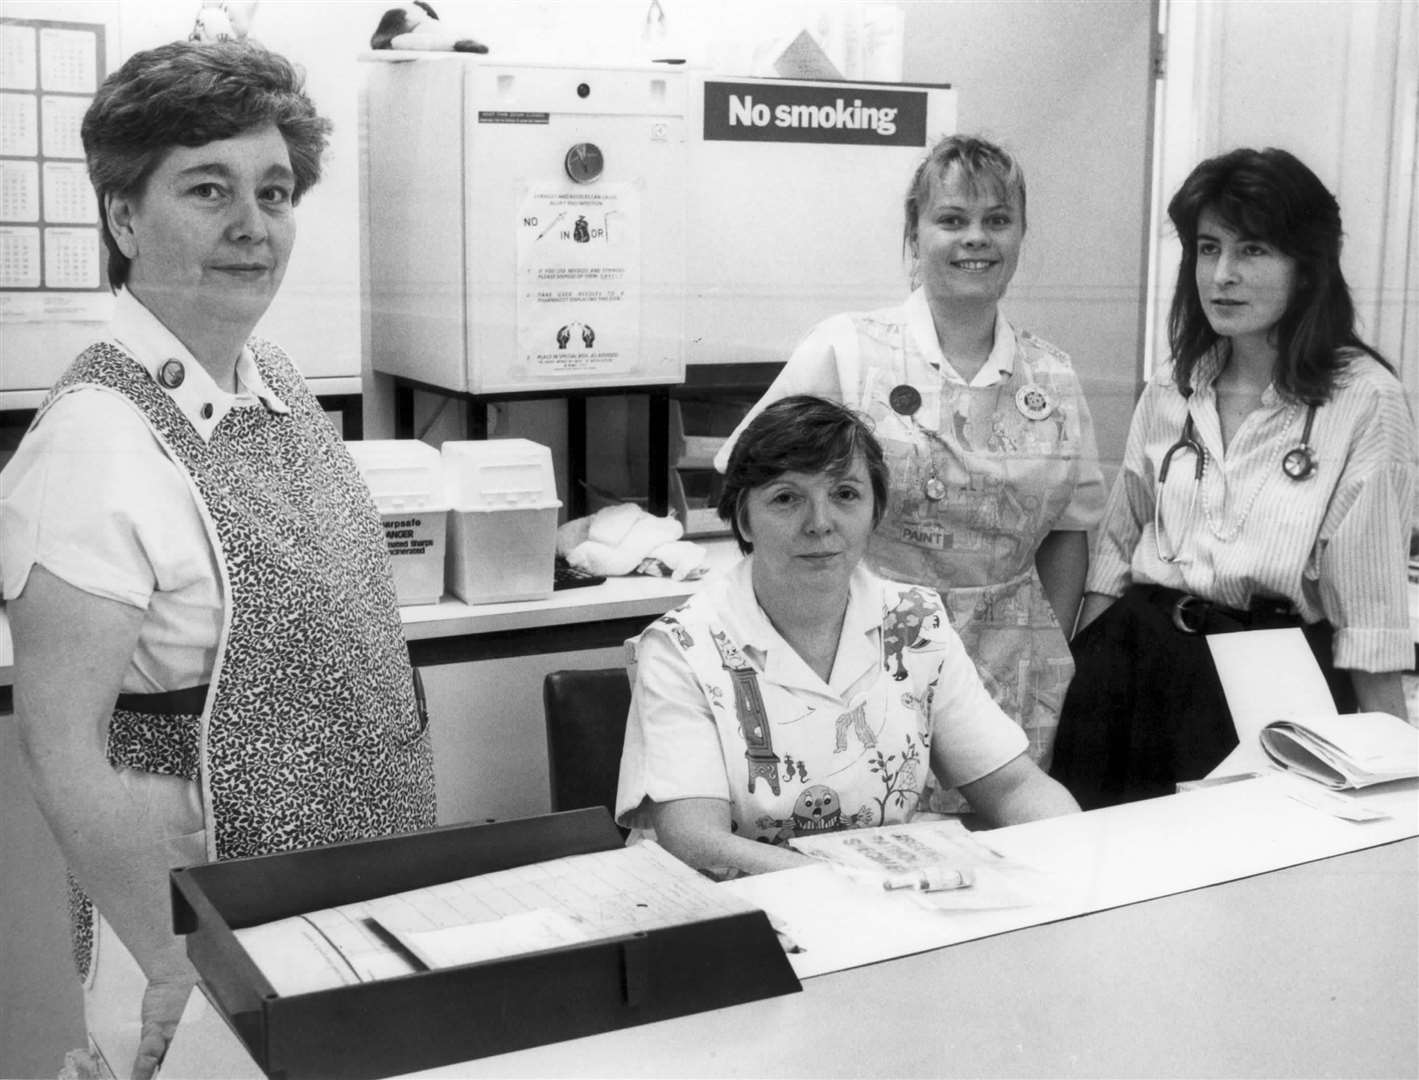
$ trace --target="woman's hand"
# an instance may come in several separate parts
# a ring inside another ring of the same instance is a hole
[[[1386,712],[1408,721],[1409,719],[1402,678],[1400,672],[1383,672],[1375,673],[1349,669],[1349,675],[1356,694],[1358,712]]]
[[[712,798],[686,798],[649,804],[650,816],[658,842],[669,852],[696,869],[729,868],[752,874],[786,869],[814,862],[812,858],[784,847],[758,842],[732,833],[730,804],[727,800]]]
[[[196,980],[195,973],[190,969],[186,972],[150,980],[142,998],[140,1041],[132,1072],[133,1080],[149,1080],[153,1077],[167,1050]]]

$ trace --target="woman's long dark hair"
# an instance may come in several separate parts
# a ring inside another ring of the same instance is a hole
[[[1273,382],[1281,396],[1308,404],[1320,404],[1329,398],[1347,362],[1345,350],[1365,352],[1393,372],[1393,368],[1377,351],[1358,338],[1354,305],[1339,262],[1343,235],[1337,200],[1308,167],[1284,149],[1241,149],[1204,161],[1196,167],[1167,205],[1182,246],[1182,257],[1169,318],[1169,338],[1177,387],[1189,395],[1197,363],[1220,341],[1205,314],[1196,284],[1198,222],[1203,210],[1213,210],[1223,223],[1243,236],[1265,242],[1296,261],[1296,289],[1276,329],[1278,356]]]

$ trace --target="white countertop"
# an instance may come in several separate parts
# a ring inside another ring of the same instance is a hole
[[[633,575],[609,578],[600,585],[560,590],[547,599],[468,605],[447,594],[438,603],[403,607],[400,611],[407,640],[414,640],[645,616],[647,621],[683,602],[700,587],[700,583]],[[734,564],[740,558],[736,543],[728,537],[699,541],[709,552],[710,575]]]

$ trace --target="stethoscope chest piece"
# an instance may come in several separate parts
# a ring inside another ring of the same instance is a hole
[[[1282,459],[1282,470],[1292,481],[1303,481],[1314,476],[1317,468],[1314,454],[1309,445],[1303,444],[1289,450]]]

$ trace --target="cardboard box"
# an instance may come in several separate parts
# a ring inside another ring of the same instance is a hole
[[[175,930],[187,936],[187,951],[217,1009],[267,1076],[287,1080],[335,1076],[356,1080],[401,1074],[801,990],[765,914],[757,911],[578,945],[286,997],[274,990],[233,935],[234,930],[316,910],[570,855],[618,849],[623,841],[607,810],[598,808],[490,824],[461,826],[174,870],[171,874]]]

